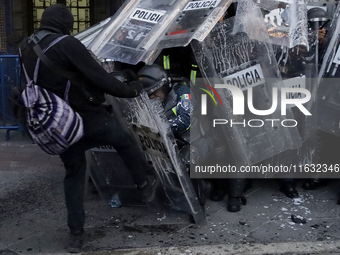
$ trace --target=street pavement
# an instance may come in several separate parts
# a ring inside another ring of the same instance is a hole
[[[89,243],[82,253],[95,255],[120,254],[158,255],[167,254],[324,254],[340,254],[340,207],[337,203],[339,184],[338,180],[330,180],[328,185],[309,192],[301,188],[302,180],[297,183],[300,198],[290,199],[280,192],[277,180],[267,180],[256,179],[246,194],[247,205],[243,206],[240,212],[232,213],[227,211],[225,201],[215,202],[208,200],[206,206],[207,224],[199,226],[190,223],[187,213],[173,211],[169,209],[161,212],[151,212],[143,206],[112,208],[105,203],[98,194],[92,194],[90,185],[86,195],[86,213],[87,219],[85,228],[89,236]],[[68,229],[66,223],[66,212],[62,184],[64,172],[63,166],[58,156],[50,156],[42,151],[25,136],[21,132],[11,131],[9,141],[5,141],[5,130],[0,132],[0,255],[25,254],[68,254],[65,249],[68,239]],[[306,218],[306,224],[293,223],[291,215]]]

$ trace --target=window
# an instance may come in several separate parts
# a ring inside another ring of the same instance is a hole
[[[0,52],[6,52],[6,26],[5,9],[4,2],[0,0]]]
[[[74,17],[74,23],[73,34],[74,34],[83,30],[90,27],[90,0],[68,0],[64,1],[56,0],[33,0],[33,22],[34,30],[39,29],[41,17],[44,10],[51,5],[61,2],[66,4],[66,5],[71,11]]]

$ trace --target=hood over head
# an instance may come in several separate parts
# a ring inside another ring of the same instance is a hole
[[[39,30],[45,29],[64,34],[70,34],[73,29],[74,19],[72,14],[70,10],[63,4],[54,4],[49,7],[43,12],[41,20],[41,24]]]

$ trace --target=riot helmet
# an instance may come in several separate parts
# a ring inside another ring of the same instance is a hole
[[[165,70],[161,67],[156,64],[151,64],[153,65],[147,65],[141,68],[138,73],[138,80],[143,86],[143,91],[144,91],[149,95],[150,95],[159,90],[163,90],[163,92],[167,95],[171,90],[171,79]]]
[[[329,19],[326,14],[326,11],[323,9],[319,7],[315,7],[308,10],[307,15],[308,21],[312,29],[316,30],[316,31],[318,30],[320,26],[325,25],[323,24],[329,20]]]

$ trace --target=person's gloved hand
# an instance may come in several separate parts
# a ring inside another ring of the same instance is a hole
[[[123,72],[126,78],[125,82],[129,83],[129,82],[137,80],[138,78],[135,72],[129,68],[121,70],[122,74]]]
[[[133,81],[129,83],[128,82],[128,86],[133,90],[135,90],[136,94],[135,95],[136,98],[141,92],[143,87],[142,83],[141,83],[137,81]]]
[[[127,78],[125,73],[120,71],[114,71],[110,73],[112,74],[110,75],[112,75],[121,82],[125,82],[125,83],[127,82]]]

